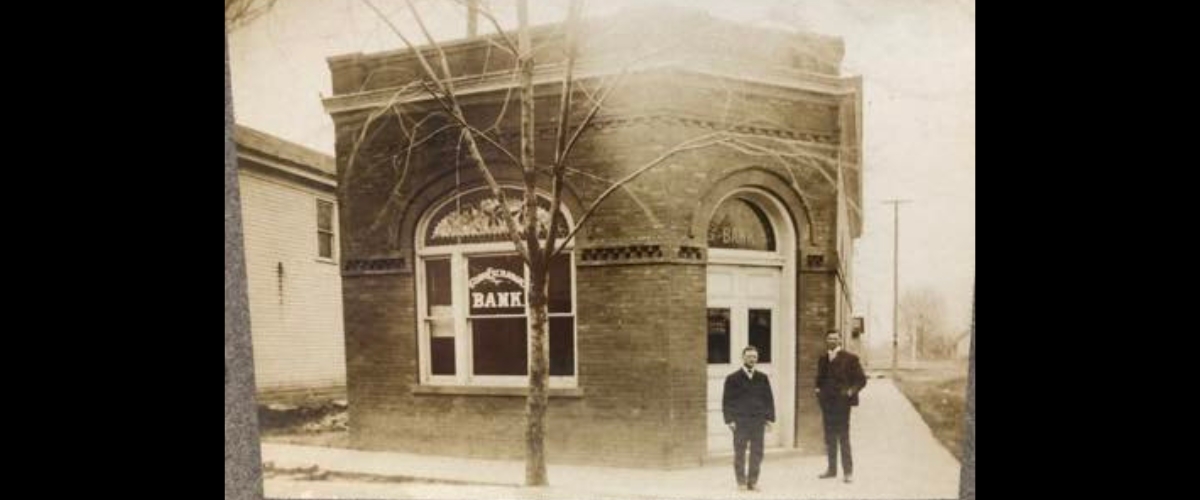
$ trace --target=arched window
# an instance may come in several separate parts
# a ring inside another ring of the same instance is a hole
[[[776,241],[774,232],[768,218],[757,205],[737,197],[731,197],[723,202],[718,207],[710,220],[708,232],[708,248],[717,248],[771,251],[776,251]]]
[[[500,210],[507,209],[523,222],[523,193],[518,189],[504,188],[510,207],[502,208],[487,189],[476,189],[443,201],[427,213],[418,229],[418,315],[420,326],[420,366],[423,384],[450,385],[514,386],[527,384],[530,339],[526,293],[528,271],[520,256],[515,252]],[[576,371],[575,340],[575,298],[573,253],[566,251],[550,263],[548,344],[552,386],[574,386]],[[549,201],[539,196],[538,222],[543,237],[549,226]],[[565,236],[570,218],[559,212],[558,237]]]

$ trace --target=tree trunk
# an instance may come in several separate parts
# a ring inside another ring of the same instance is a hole
[[[527,445],[526,456],[526,486],[543,486],[548,484],[545,460],[544,440],[545,428],[545,417],[548,400],[547,394],[549,359],[547,346],[548,310],[548,293],[547,266],[543,263],[538,270],[531,268],[531,280],[528,294],[531,326],[531,358],[529,378],[529,391],[526,410],[527,422],[526,439]]]

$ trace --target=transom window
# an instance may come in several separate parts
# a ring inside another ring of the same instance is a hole
[[[774,252],[776,248],[775,234],[767,217],[758,206],[744,199],[733,197],[720,204],[711,218],[708,233],[708,248],[737,249]]]

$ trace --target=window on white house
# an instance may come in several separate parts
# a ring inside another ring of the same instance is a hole
[[[524,385],[527,381],[531,335],[526,287],[530,273],[518,254],[514,252],[496,203],[487,190],[467,192],[434,208],[421,226],[418,255],[418,309],[420,320],[421,373],[423,383],[474,385]],[[576,372],[573,255],[568,251],[552,260],[550,266],[548,340],[551,386],[573,385]],[[511,209],[519,212],[520,191],[509,190]],[[548,228],[548,204],[541,200],[543,206],[539,211],[543,229]],[[560,213],[559,237],[565,234],[566,220]]]
[[[333,221],[333,203],[329,201],[316,199],[317,209],[317,224],[318,256],[322,258],[333,259],[334,236]]]

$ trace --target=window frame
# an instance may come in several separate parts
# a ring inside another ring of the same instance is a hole
[[[468,295],[469,259],[476,257],[518,256],[511,241],[426,246],[425,241],[430,219],[449,203],[485,188],[477,188],[450,196],[427,209],[416,229],[414,270],[416,318],[418,349],[419,386],[478,387],[493,387],[497,388],[524,387],[528,386],[528,365],[524,375],[477,375],[473,373],[475,355],[471,321],[478,318],[522,317],[527,319],[526,349],[527,359],[531,360],[531,332],[528,321],[530,313],[527,299],[524,314],[491,315],[485,316],[471,315]],[[454,332],[455,375],[437,375],[432,373],[432,335],[431,320],[436,317],[429,315],[426,261],[448,258],[450,267],[450,286],[452,323]],[[569,313],[548,312],[548,318],[570,317],[572,321],[573,365],[572,375],[550,375],[549,388],[578,388],[579,355],[578,342],[577,264],[573,241],[560,254],[569,260],[570,299],[571,309]],[[523,275],[528,283],[530,268],[522,262]],[[564,206],[561,212],[569,225],[573,222]],[[550,324],[547,320],[547,346],[549,350]],[[549,200],[541,192],[538,197]],[[509,189],[521,189],[508,186],[504,186]]]
[[[338,250],[337,229],[337,206],[335,202],[321,197],[315,197],[315,212],[317,237],[316,246],[316,259],[319,261],[332,263],[337,261]],[[329,204],[330,223],[328,229],[321,229],[321,204]],[[321,255],[321,239],[324,234],[328,234],[330,239],[330,256]]]

